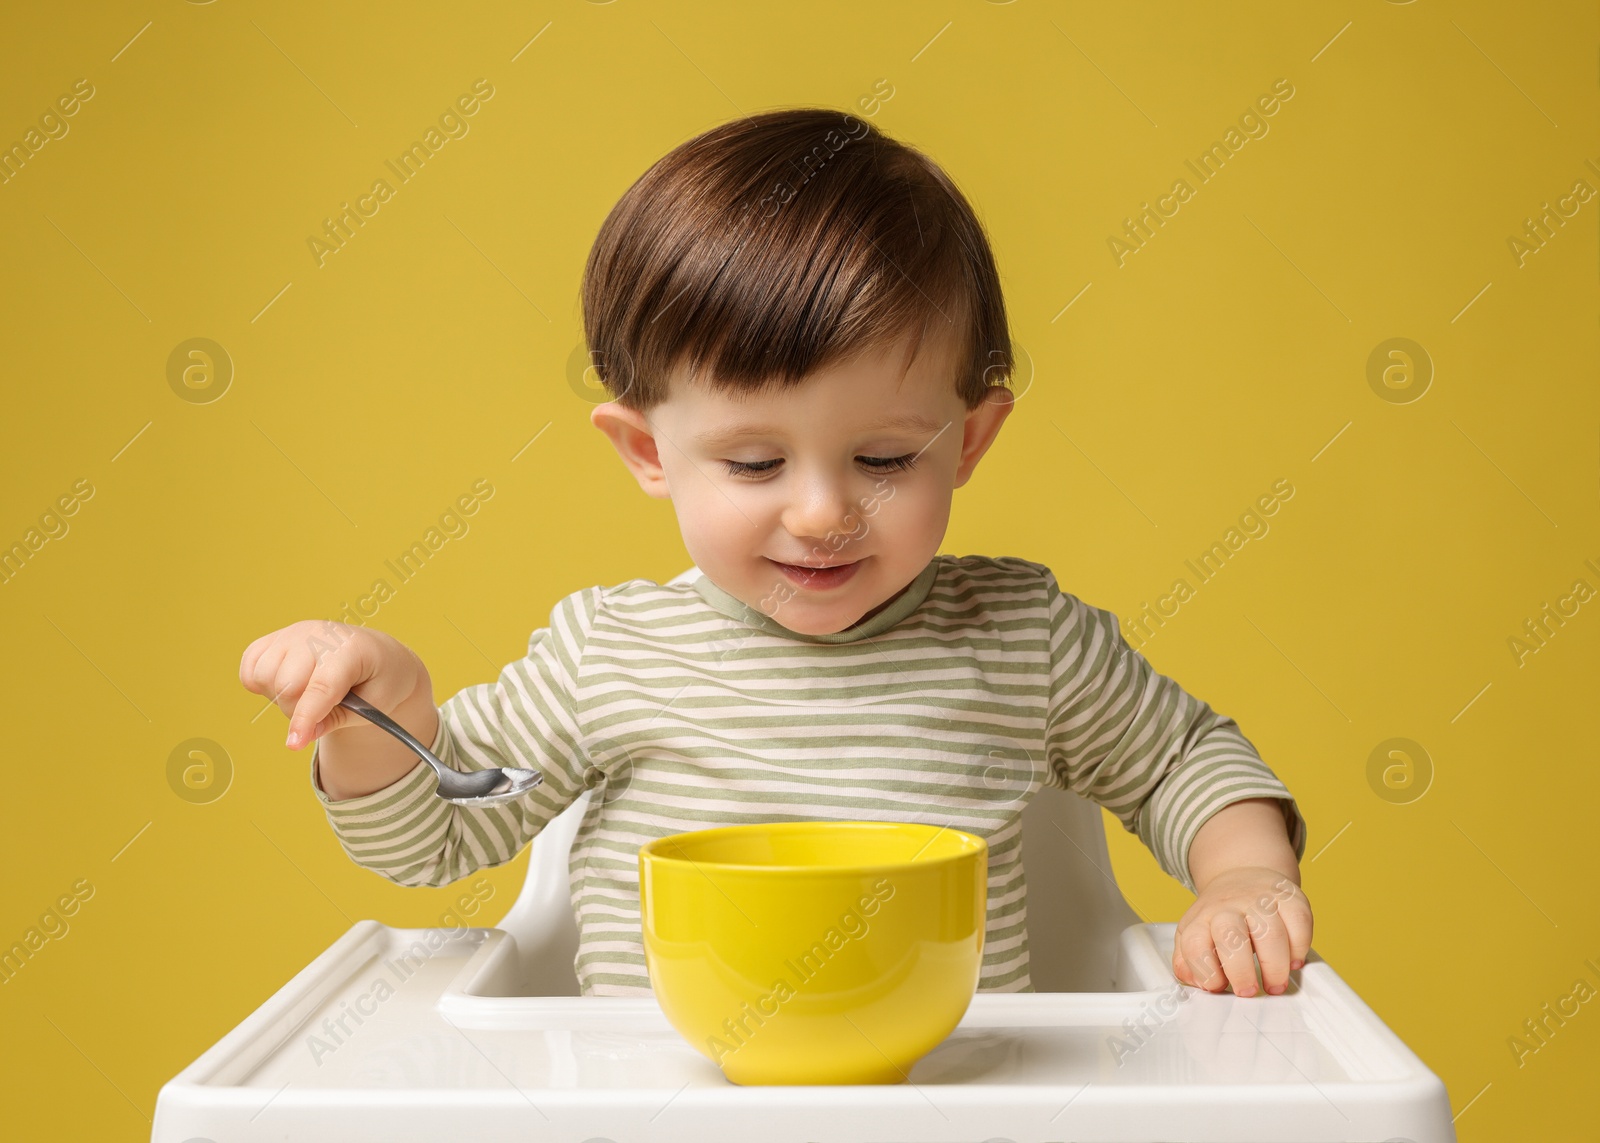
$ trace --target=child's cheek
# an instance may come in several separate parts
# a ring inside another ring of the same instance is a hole
[[[894,490],[891,498],[883,501],[879,512],[873,523],[882,528],[886,536],[912,545],[929,540],[936,544],[941,539],[949,516],[951,490],[934,473],[925,478],[900,482]]]

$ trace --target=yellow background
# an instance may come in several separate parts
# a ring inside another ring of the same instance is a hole
[[[602,217],[633,178],[674,145],[732,115],[801,102],[846,108],[888,81],[873,123],[932,154],[973,199],[990,231],[1033,383],[972,484],[959,494],[946,551],[1020,555],[1051,565],[1074,594],[1125,617],[1156,599],[1279,478],[1296,493],[1143,649],[1155,664],[1237,721],[1299,797],[1311,827],[1305,883],[1317,914],[1316,948],[1448,1084],[1462,1140],[1581,1137],[1591,1123],[1600,1011],[1588,1005],[1520,1066],[1507,1041],[1600,963],[1594,714],[1600,598],[1519,666],[1506,641],[1598,564],[1597,198],[1519,266],[1506,241],[1581,178],[1600,189],[1594,4],[1394,3],[1098,6],[1014,3],[761,6],[567,2],[411,7],[160,2],[75,12],[7,5],[0,142],[18,139],[81,77],[96,93],[0,192],[6,280],[1,544],[16,542],[80,478],[96,492],[0,591],[9,751],[0,941],[9,945],[80,878],[95,894],[0,993],[7,1128],[34,1138],[145,1139],[158,1088],[359,918],[434,925],[458,892],[396,888],[344,858],[309,791],[305,754],[283,748],[284,717],[238,684],[237,661],[251,639],[297,619],[335,616],[481,477],[496,493],[372,621],[425,658],[440,701],[518,657],[559,596],[587,585],[674,574],[687,565],[669,505],[640,495],[569,385],[582,262]],[[320,268],[306,242],[481,77],[496,91],[455,139]],[[1106,242],[1281,77],[1295,96],[1120,268]],[[1108,818],[1120,880],[1145,917],[1176,920],[1188,897]],[[196,336],[224,346],[236,375],[215,402],[182,401],[167,382],[168,355]],[[1420,399],[1390,403],[1367,384],[1368,355],[1392,336],[1420,343],[1436,372]],[[196,736],[221,744],[234,772],[220,799],[190,802],[168,780],[168,755]],[[1421,798],[1368,784],[1368,755],[1394,736],[1422,744],[1434,774]],[[514,899],[526,858],[491,874],[490,924]]]

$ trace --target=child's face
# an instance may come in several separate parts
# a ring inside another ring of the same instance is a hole
[[[820,634],[841,631],[887,603],[924,568],[943,542],[954,489],[965,483],[1011,408],[1010,395],[1001,390],[970,412],[954,391],[955,364],[950,339],[929,339],[901,378],[908,341],[815,373],[793,388],[756,395],[714,391],[679,374],[672,378],[669,398],[643,414],[612,402],[596,407],[591,418],[611,439],[647,493],[672,499],[686,548],[695,563],[715,585],[797,633]]]

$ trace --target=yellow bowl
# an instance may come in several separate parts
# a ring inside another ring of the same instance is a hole
[[[674,834],[648,843],[639,849],[642,936],[647,966],[656,999],[674,1027],[737,1084],[869,1084],[905,1082],[913,1064],[947,1037],[960,1021],[976,989],[981,967],[987,903],[987,842],[979,836],[945,827],[877,821],[815,821],[739,825]]]

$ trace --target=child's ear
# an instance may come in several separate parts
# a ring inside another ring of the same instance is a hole
[[[648,495],[658,498],[670,498],[670,493],[661,464],[653,431],[641,412],[612,401],[597,405],[591,412],[591,422],[606,435],[642,488]]]
[[[979,461],[993,442],[1015,402],[1011,391],[1003,386],[996,386],[987,393],[980,404],[967,412],[964,424],[962,447],[954,485],[958,489],[969,480]]]

